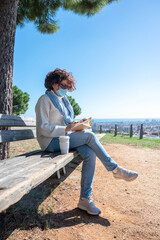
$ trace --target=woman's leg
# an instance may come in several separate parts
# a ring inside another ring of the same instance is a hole
[[[78,204],[78,208],[79,208],[88,212],[89,214],[94,215],[99,215],[101,212],[94,204],[91,198],[92,186],[93,179],[95,170],[96,156],[95,152],[88,146],[86,145],[84,145],[76,148],[79,152],[83,160],[82,170],[81,181],[81,189],[80,198]]]
[[[118,165],[108,154],[93,132],[85,131],[78,131],[80,132],[75,132],[68,134],[70,137],[70,149],[76,148],[80,146],[86,145],[90,147],[94,152],[96,155],[101,161],[105,167],[108,171],[113,171]]]
[[[119,166],[118,165],[108,154],[100,142],[99,142],[94,133],[87,131],[82,131],[78,132],[75,132],[70,134],[70,148],[73,148],[82,145],[86,144],[88,146],[94,151],[96,155],[101,161],[107,170],[113,172],[113,176],[117,179],[122,179],[127,181],[131,181],[135,180],[138,176],[138,173],[133,171],[131,171]]]
[[[78,207],[83,210],[87,211],[89,214],[94,215],[99,215],[101,212],[94,204],[91,198],[92,187],[92,183],[94,175],[95,169],[96,156],[95,152],[88,146],[86,145],[82,145],[80,146],[75,148],[80,154],[83,160],[82,170],[81,179],[81,189],[80,198],[78,203]],[[51,142],[47,148],[46,151],[52,152],[56,151],[60,151],[59,141],[58,138],[53,138]],[[73,144],[72,147],[73,149]]]
[[[92,190],[92,183],[94,175],[95,170],[96,156],[96,155],[92,149],[86,145],[84,145],[76,148],[79,152],[83,160],[82,170],[81,183],[81,193],[80,195],[81,197],[90,198]]]
[[[77,149],[75,150],[79,151],[80,154],[83,160],[82,172],[81,181],[81,193],[80,195],[81,197],[90,198],[92,190],[92,183],[94,175],[96,159],[96,155],[94,151],[88,146],[87,145],[83,145],[75,148]],[[60,151],[59,141],[58,138],[54,138],[51,142],[46,150],[47,151],[51,152],[56,151]]]

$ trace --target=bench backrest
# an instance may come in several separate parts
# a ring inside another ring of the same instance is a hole
[[[2,114],[0,114],[0,143],[15,141],[23,140],[27,139],[31,139],[36,138],[36,129],[35,131],[36,124],[36,120],[32,118],[21,117],[17,116]],[[9,130],[5,130],[5,127],[9,127]],[[30,129],[25,129],[27,127]],[[19,128],[18,130],[16,129]]]

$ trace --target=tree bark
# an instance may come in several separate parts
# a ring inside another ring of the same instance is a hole
[[[13,67],[13,62],[14,48],[15,38],[16,26],[17,12],[17,8],[19,0],[0,0],[0,113],[5,114],[12,114],[12,89]],[[5,143],[1,144],[0,145],[0,159],[8,158],[9,156],[9,144]]]

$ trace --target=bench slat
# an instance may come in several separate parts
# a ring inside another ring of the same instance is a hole
[[[0,143],[9,142],[23,140],[36,138],[36,130],[27,129],[25,130],[1,130],[0,133]]]
[[[41,150],[37,150],[32,152],[31,153],[33,154],[28,153],[11,158],[0,161],[0,181],[1,179],[1,173],[2,173],[6,170],[10,171],[10,169],[14,169],[18,167],[20,165],[22,165],[31,160],[35,158],[36,157],[35,154],[41,154],[41,156],[42,158],[46,156],[47,157],[51,156],[49,155],[51,154],[53,155],[53,153],[49,153],[50,152],[44,152]],[[58,152],[56,153],[55,154],[54,152],[55,156],[59,154]]]
[[[36,120],[32,118],[22,117],[10,115],[2,114],[0,114],[0,126],[6,126],[10,127],[13,126],[20,126],[31,127],[35,127],[36,125]]]
[[[37,154],[29,157],[30,158],[22,158],[17,159],[16,157],[17,162],[13,160],[14,163],[10,162],[10,165],[0,165],[0,184],[3,182],[8,181],[11,177],[12,179],[14,175],[18,175],[18,177],[20,173],[26,172],[30,169],[36,167],[36,165],[43,164],[41,163],[46,162],[46,158],[52,160],[52,158],[56,156],[61,154],[57,152],[56,154],[49,153],[45,155],[45,158],[42,151],[41,158],[39,158],[39,154],[40,155],[39,153],[37,158]],[[15,170],[16,168],[16,172]],[[62,157],[63,159],[63,156]]]
[[[35,165],[33,168],[24,170],[25,171],[18,172],[16,173],[11,177],[6,178],[5,180],[0,182],[0,186],[1,188],[5,188],[4,190],[0,190],[0,212],[6,209],[11,205],[17,202],[18,201],[27,193],[32,189],[48,178],[58,170],[62,168],[80,153],[76,151],[63,155],[59,155],[53,158],[51,156],[48,158],[44,158],[41,162],[41,154],[37,154],[37,160],[39,160],[39,164]],[[16,167],[15,170],[16,172]]]
[[[23,176],[23,177],[28,175],[28,173],[33,172],[33,176],[35,174],[38,168],[44,168],[48,165],[46,164],[53,165],[58,165],[61,169],[60,162],[65,163],[65,160],[68,159],[69,155],[59,155],[55,156],[54,154],[52,157],[52,153],[49,155],[48,155],[44,158],[39,154],[30,157],[28,162],[27,160],[25,164],[22,164],[17,167],[10,169],[11,170],[7,172],[5,168],[4,173],[5,174],[1,173],[0,176],[0,186],[9,188],[8,187],[8,183],[11,182],[11,185],[14,181],[13,180]]]

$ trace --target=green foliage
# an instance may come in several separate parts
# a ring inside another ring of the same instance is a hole
[[[71,10],[79,14],[81,14],[89,16],[93,15],[98,12],[105,6],[109,3],[110,3],[118,0],[64,0],[20,0],[19,2],[17,14],[17,25],[22,26],[23,26],[25,22],[32,21],[36,26],[39,31],[43,33],[55,33],[59,28],[55,19],[56,13],[59,8],[63,8],[67,10]]]
[[[40,31],[43,33],[53,33],[57,31],[58,29],[57,23],[54,19],[56,10],[61,6],[61,1],[47,0],[20,0],[19,3],[17,13],[17,25],[23,26],[25,22],[31,21],[34,22],[39,31]]]
[[[70,96],[67,96],[68,99],[73,108],[74,113],[74,117],[75,117],[81,114],[81,109],[79,105],[77,105],[79,104],[75,102],[75,99]]]
[[[17,86],[13,86],[13,115],[17,115],[24,114],[27,110],[28,109],[29,95],[27,92],[22,92]]]
[[[117,0],[84,0],[86,1],[82,0],[78,1],[69,0],[67,1],[63,1],[63,7],[67,10],[71,10],[79,14],[83,14],[89,16],[93,15],[98,12],[109,3],[110,3]]]

